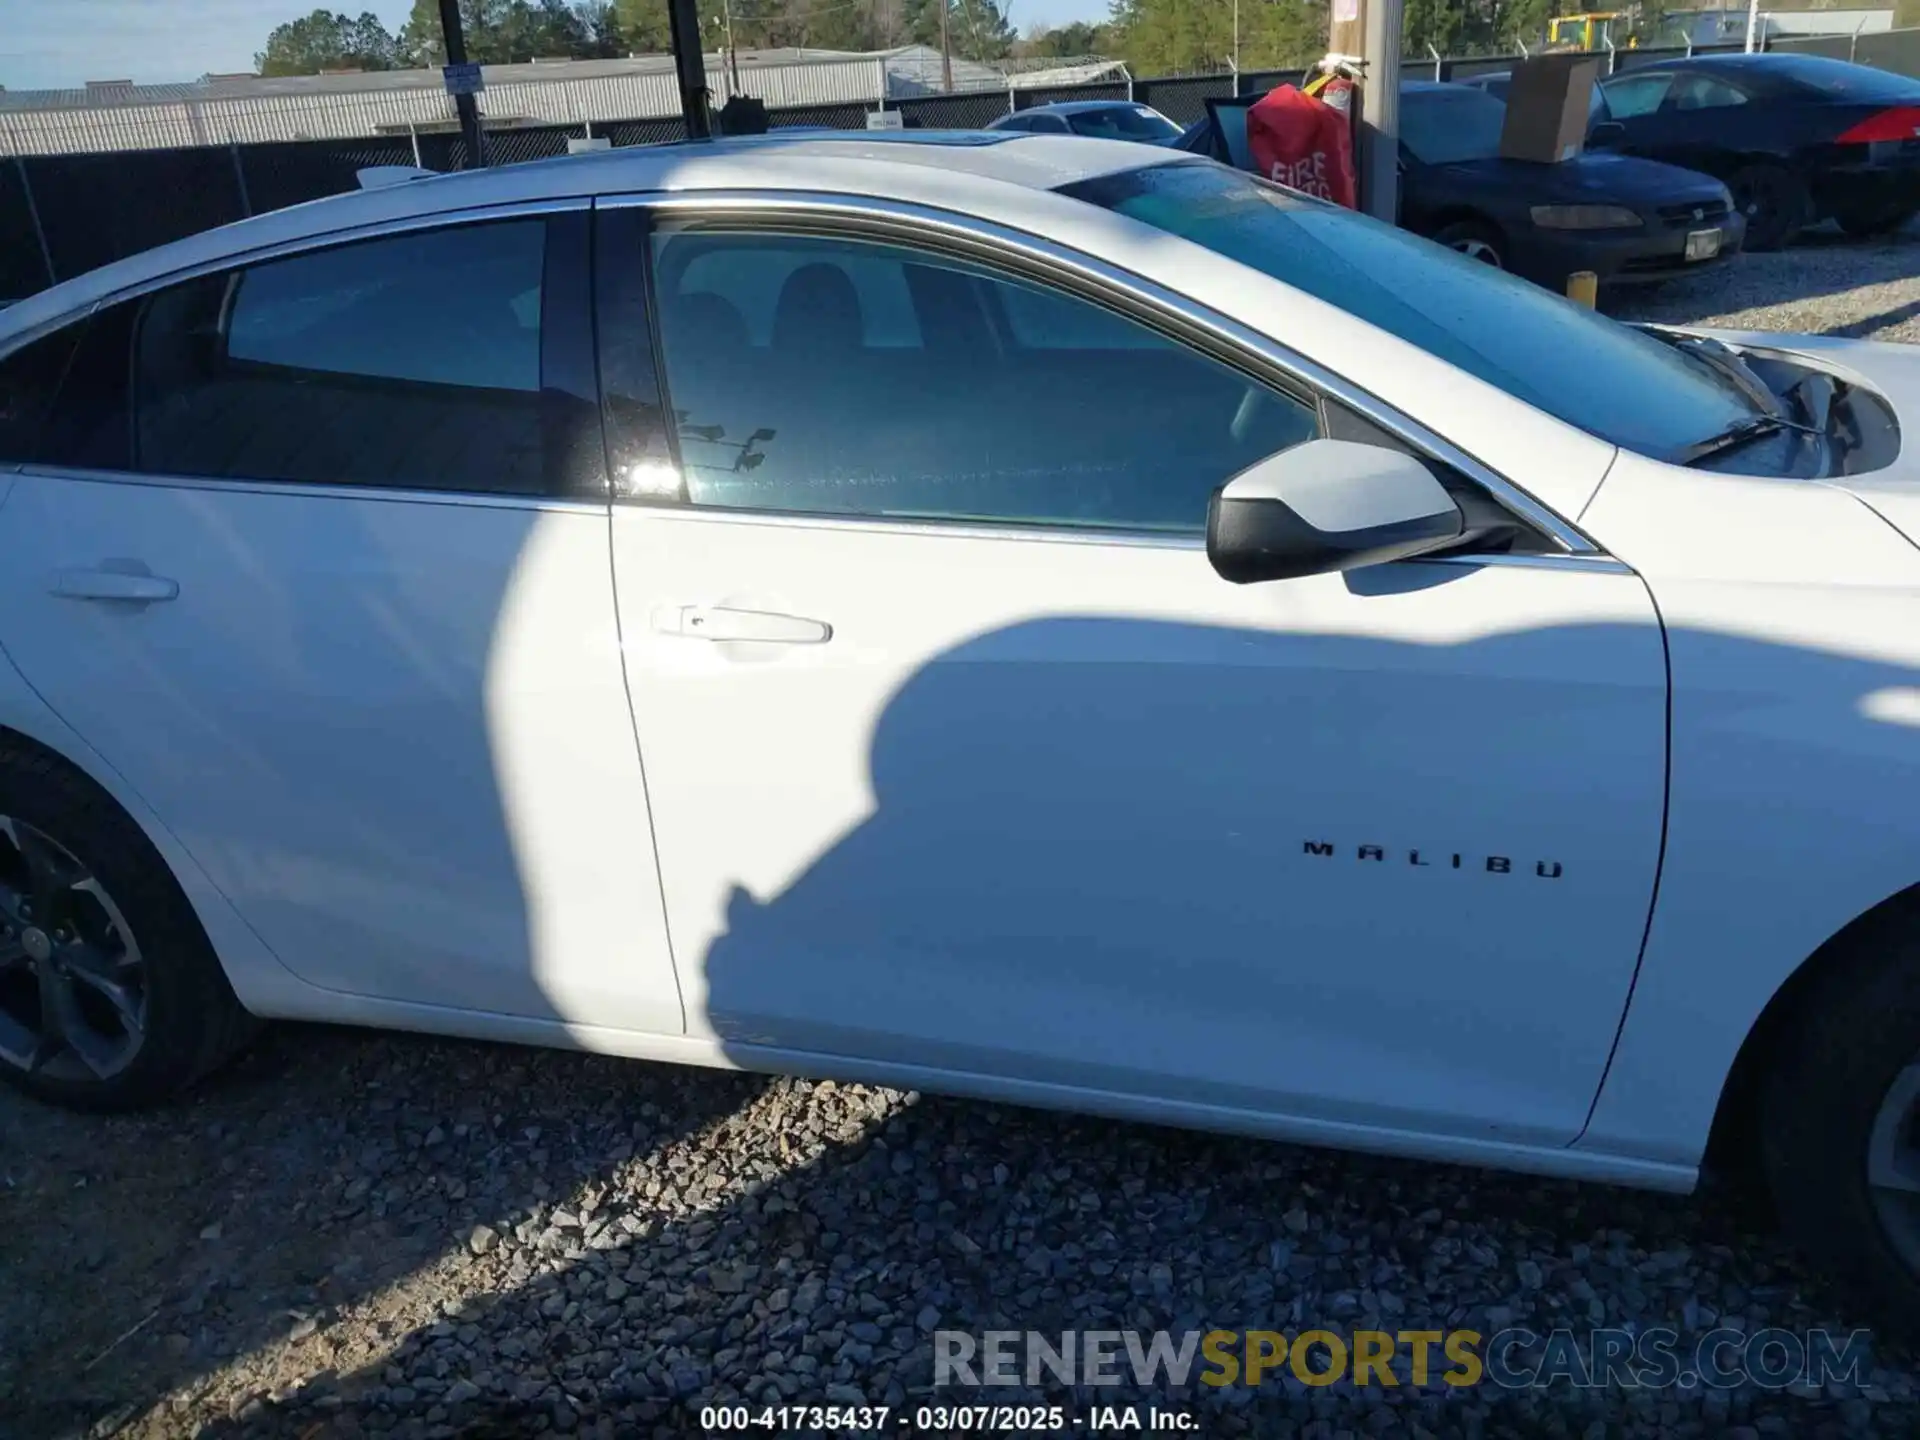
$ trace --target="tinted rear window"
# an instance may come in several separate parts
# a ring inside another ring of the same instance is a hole
[[[1068,116],[1069,125],[1077,134],[1103,138],[1116,138],[1159,143],[1169,142],[1179,136],[1180,130],[1167,118],[1144,106],[1108,106],[1097,110],[1077,112]]]
[[[0,464],[40,459],[38,449],[41,426],[70,362],[82,325],[70,325],[14,351],[0,361]]]
[[[546,487],[540,400],[545,221],[501,221],[365,241],[186,282],[154,294],[139,319],[134,342],[136,468],[153,473],[325,484],[540,494]]]

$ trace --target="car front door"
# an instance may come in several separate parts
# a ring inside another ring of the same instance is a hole
[[[1750,99],[1744,90],[1716,75],[1683,72],[1666,93],[1659,108],[1647,123],[1652,145],[1659,146],[1660,158],[1725,179],[1730,175],[1735,159],[1758,142],[1751,114],[1745,111]]]
[[[0,526],[0,642],[33,686],[151,806],[288,968],[315,987],[383,1000],[679,1034],[683,1027],[657,890],[642,776],[620,664],[607,555],[608,503],[592,372],[586,209],[383,235],[192,278],[106,308],[85,323],[40,456],[13,485]]]
[[[601,209],[600,328],[615,474],[613,553],[628,673],[653,800],[672,941],[693,1031],[709,1031],[747,1060],[835,1057],[1109,1095],[1552,1144],[1579,1132],[1617,1027],[1648,912],[1663,818],[1665,678],[1660,632],[1643,585],[1619,567],[1563,555],[1515,554],[1235,587],[1212,572],[1201,542],[1210,491],[1247,464],[1332,429],[1393,444],[1386,432],[1255,360],[1175,338],[1176,320],[1127,308],[1095,271],[1043,272],[801,210],[753,224],[692,207]],[[641,268],[650,265],[659,350],[650,334]]]

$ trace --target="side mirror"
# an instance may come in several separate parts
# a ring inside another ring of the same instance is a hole
[[[1417,459],[1389,449],[1347,441],[1319,439],[1277,453],[1244,470],[1214,492],[1209,504],[1206,543],[1209,562],[1225,580],[1242,584],[1348,570],[1402,559],[1446,547],[1464,535],[1466,519],[1443,485]]]
[[[1624,125],[1617,121],[1605,120],[1594,125],[1590,131],[1586,143],[1592,149],[1607,149],[1623,144],[1626,139],[1626,130]]]

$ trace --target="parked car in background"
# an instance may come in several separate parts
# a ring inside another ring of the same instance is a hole
[[[1726,182],[1747,220],[1750,247],[1778,247],[1807,225],[1832,217],[1849,235],[1866,236],[1897,228],[1920,210],[1920,80],[1821,56],[1775,53],[1701,55],[1635,67],[1602,83],[1608,113],[1593,130],[1593,143],[1713,174]]]
[[[1151,106],[1123,100],[1089,100],[1061,102],[1031,107],[997,119],[984,128],[991,130],[1049,134],[1076,134],[1093,138],[1122,139],[1158,145],[1171,145],[1181,137],[1181,127]]]
[[[1609,285],[1654,281],[1720,264],[1741,248],[1745,228],[1724,185],[1709,176],[1642,159],[1590,153],[1553,165],[1505,159],[1498,152],[1506,106],[1482,88],[1411,80],[1401,84],[1401,225],[1471,257],[1559,291],[1571,272],[1587,270]],[[1246,116],[1256,97],[1208,101],[1209,116],[1184,134],[1180,147],[1251,169]]]
[[[1472,88],[1480,89],[1505,102],[1511,89],[1512,71],[1496,71],[1464,78],[1456,82]],[[1590,103],[1590,127],[1606,119],[1608,114],[1604,91],[1597,80],[1592,87]]]

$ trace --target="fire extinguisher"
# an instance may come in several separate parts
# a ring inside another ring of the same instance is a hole
[[[1305,93],[1316,97],[1352,121],[1352,99],[1354,88],[1353,78],[1343,70],[1324,71],[1305,87]]]

